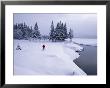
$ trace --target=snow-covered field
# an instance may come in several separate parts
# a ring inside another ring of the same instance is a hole
[[[14,75],[86,75],[86,73],[76,65],[73,61],[75,59],[79,57],[79,53],[75,51],[80,51],[84,48],[78,45],[73,43],[61,42],[34,42],[26,40],[14,40]],[[22,50],[16,50],[18,44],[20,45],[21,49]],[[46,48],[43,52],[42,48],[42,45],[45,44]]]

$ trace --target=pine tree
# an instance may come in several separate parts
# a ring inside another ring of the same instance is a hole
[[[70,39],[70,41],[72,41],[73,35],[73,31],[70,27],[70,30],[68,36]]]
[[[32,33],[33,29],[31,25],[30,29],[29,38],[32,38]]]
[[[37,23],[37,21],[34,27],[34,30],[38,30],[39,29]]]
[[[17,28],[17,23],[13,25],[15,26],[13,27],[15,31]]]
[[[18,44],[16,48],[16,50],[21,50],[21,48],[19,44]]]
[[[60,30],[61,32],[60,27],[60,23],[58,22],[56,27],[55,30],[55,40],[60,40]]]
[[[66,22],[63,28],[64,32],[64,39],[68,38],[67,37],[67,29]]]
[[[29,26],[28,25],[25,32],[26,36],[26,39],[29,39],[30,37],[30,35],[31,31]]]
[[[23,39],[27,39],[27,25],[24,23],[22,26],[24,27],[21,27],[21,32],[22,30],[23,36],[22,34]]]
[[[37,23],[37,21],[34,27],[33,34],[32,32],[32,37],[35,38],[40,39],[40,35],[41,37],[40,33]]]
[[[51,25],[50,36],[50,40],[54,41],[55,39],[55,33],[53,21],[52,21]]]
[[[23,34],[21,28],[22,28],[22,24],[21,23],[19,24],[14,25],[14,30],[13,28],[14,32],[14,39],[19,39],[19,40],[23,38]]]

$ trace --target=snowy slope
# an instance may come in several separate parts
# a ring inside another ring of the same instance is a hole
[[[34,42],[26,40],[14,40],[14,75],[86,75],[86,73],[77,66],[73,61],[75,59],[79,57],[79,55],[75,50],[74,48],[69,47],[69,44],[67,43],[59,42],[61,43],[43,42]],[[16,48],[18,44],[19,44],[22,50],[16,50]],[[43,43],[44,44],[46,45],[46,48],[43,52],[42,47]],[[75,44],[77,48],[81,50],[83,48]]]

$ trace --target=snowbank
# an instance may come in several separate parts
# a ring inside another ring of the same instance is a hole
[[[75,44],[67,44],[59,42],[60,43],[44,42],[34,42],[26,40],[14,40],[14,75],[86,75],[86,73],[76,65],[73,61],[75,59],[79,57],[79,54],[76,52],[74,51],[78,50],[80,50],[83,49],[79,46]],[[16,48],[18,44],[20,45],[21,49],[22,50],[16,50]],[[46,48],[43,52],[42,48],[42,45],[45,44]],[[74,47],[73,49],[69,48],[72,46],[73,48],[73,45],[75,46]],[[76,47],[76,50],[75,49]]]
[[[67,42],[66,47],[67,47],[72,49],[76,51],[77,52],[78,51],[82,51],[83,49],[83,47],[79,46],[79,45],[72,42],[68,43]]]
[[[74,38],[73,37],[72,42],[77,44],[84,45],[97,46],[97,39],[93,39],[81,38]],[[66,39],[67,42],[71,41],[69,40],[71,39]]]

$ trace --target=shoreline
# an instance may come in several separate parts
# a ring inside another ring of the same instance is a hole
[[[80,45],[81,47],[83,47],[84,50],[81,51],[77,51],[79,53],[80,56],[79,57],[73,60],[73,61],[78,67],[82,69],[87,75],[97,75],[97,71],[96,71],[97,70],[97,58],[92,58],[92,59],[95,59],[96,62],[94,62],[93,60],[90,59],[90,56],[88,56],[88,55],[90,55],[90,54],[87,55],[84,55],[85,51],[87,52],[88,51],[87,49],[88,46],[90,48],[92,47],[92,48],[94,47],[94,48],[96,48],[96,51],[97,51],[97,46],[93,46],[93,45],[77,44]],[[90,59],[90,61],[88,62],[88,60],[87,59]],[[84,62],[84,60],[87,60],[87,62],[86,61]],[[91,51],[88,52],[89,54]],[[83,58],[83,57],[86,57],[86,58]],[[88,71],[87,69],[89,69]],[[90,69],[92,70],[90,71]],[[92,72],[93,70],[94,72]],[[86,50],[85,47],[86,47]],[[95,57],[94,55],[93,56]],[[88,57],[85,56],[88,56]],[[90,63],[88,64],[88,63]],[[92,53],[93,54],[93,53]],[[88,57],[89,57],[89,58]],[[86,62],[86,63],[85,62]],[[95,70],[94,70],[95,69]]]

